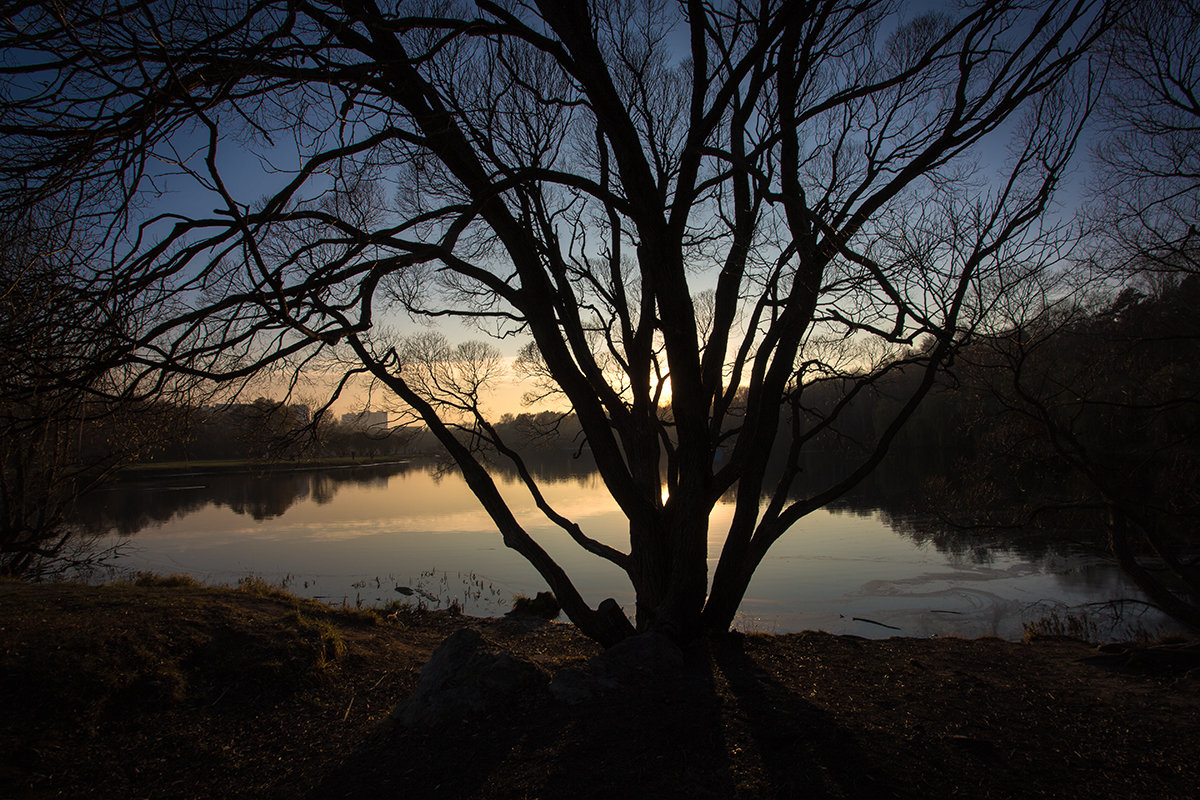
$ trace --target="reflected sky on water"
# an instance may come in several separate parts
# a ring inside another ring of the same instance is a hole
[[[507,549],[459,475],[433,462],[413,462],[370,467],[278,472],[264,475],[216,473],[124,482],[88,497],[80,511],[88,525],[110,531],[109,541],[122,543],[116,570],[190,574],[208,582],[233,584],[251,573],[303,595],[338,603],[378,605],[400,598],[396,586],[415,590],[410,596],[436,608],[456,599],[470,615],[504,614],[514,593],[532,594],[545,588],[536,572],[516,553]],[[813,512],[779,541],[758,570],[741,609],[737,628],[770,632],[816,629],[867,636],[995,635],[1019,639],[1024,621],[1138,594],[1103,556],[1074,545],[1042,541],[1007,546],[1003,537],[965,543],[933,524],[886,513],[859,499],[857,507]],[[545,520],[518,482],[502,478],[497,481],[519,519],[569,573],[592,606],[611,596],[631,610],[633,592],[621,570],[580,550],[566,534]],[[595,538],[626,550],[625,522],[596,472],[547,463],[539,468],[547,500]],[[713,511],[709,547],[711,572],[734,508],[723,502]],[[1161,621],[1126,604],[1117,629],[1156,628]]]

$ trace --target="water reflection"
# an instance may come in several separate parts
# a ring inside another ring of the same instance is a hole
[[[943,496],[931,488],[931,479],[952,477],[960,467],[958,454],[952,450],[932,448],[913,448],[892,452],[875,471],[829,508],[855,514],[876,516],[891,529],[919,546],[930,546],[960,562],[987,564],[1002,553],[1037,563],[1058,557],[1093,556],[1108,560],[1103,523],[1074,512],[1055,517],[1045,513],[1036,525],[984,524],[980,521],[990,517],[1007,522],[1023,515],[1020,505],[1002,506],[993,498],[993,508],[985,509],[976,505],[981,499],[970,495]],[[810,453],[804,481],[796,494],[813,494],[833,482],[825,476],[847,474],[857,464],[836,453]]]
[[[318,506],[331,503],[341,488],[349,485],[384,490],[392,476],[401,475],[413,468],[409,462],[397,462],[332,469],[276,470],[268,472],[214,472],[122,480],[82,498],[77,504],[77,516],[82,523],[128,536],[211,506],[228,508],[235,513],[263,521],[282,516],[301,501],[310,500]]]
[[[1085,531],[1063,527],[1053,528],[1038,527],[1001,529],[956,525],[942,516],[927,513],[901,512],[879,509],[880,518],[897,533],[910,539],[917,545],[933,547],[949,556],[959,560],[982,564],[990,563],[998,553],[1013,554],[1033,562],[1045,561],[1054,557],[1089,553],[1106,558],[1106,551],[1098,528],[1092,537]]]
[[[80,518],[129,545],[123,568],[190,573],[209,581],[233,583],[251,571],[307,595],[348,603],[381,604],[398,598],[396,587],[419,589],[445,603],[455,600],[470,614],[502,614],[513,593],[531,594],[544,587],[531,567],[505,547],[461,478],[443,463],[429,460],[340,469],[283,471],[266,474],[208,474],[123,482],[80,503]],[[948,528],[933,515],[912,513],[913,489],[883,473],[833,508],[811,514],[778,542],[752,581],[738,624],[741,628],[780,631],[814,628],[869,636],[946,634],[1020,636],[1022,622],[1033,616],[1135,594],[1115,568],[1084,541],[1039,530],[1002,533]],[[597,539],[624,548],[625,522],[598,476],[586,462],[552,455],[531,464],[550,502]],[[516,476],[499,473],[497,482],[517,517],[573,577],[592,605],[609,596],[629,605],[633,599],[626,577],[611,565],[579,551],[563,532],[546,522]],[[715,559],[734,507],[724,502],[713,511],[710,557]]]

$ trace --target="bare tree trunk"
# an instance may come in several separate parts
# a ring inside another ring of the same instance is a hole
[[[747,542],[738,558],[729,558],[723,553],[713,578],[712,587],[703,614],[704,629],[716,633],[728,631],[732,625],[754,573],[767,551],[760,540]]]
[[[631,530],[632,548],[630,573],[637,597],[636,626],[639,631],[658,631],[682,642],[695,637],[701,633],[701,618],[707,590],[707,515],[689,509],[687,513],[671,520],[669,512],[664,512],[662,523],[654,530]]]

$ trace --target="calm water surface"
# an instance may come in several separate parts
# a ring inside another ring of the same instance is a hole
[[[436,608],[457,600],[470,615],[504,614],[514,593],[531,594],[546,587],[532,568],[505,546],[459,475],[431,463],[415,462],[374,467],[248,475],[211,474],[124,483],[91,497],[82,510],[88,521],[109,531],[106,542],[121,544],[114,571],[150,570],[161,574],[186,573],[212,583],[231,583],[253,573],[303,595],[351,605],[378,605],[401,597],[395,587],[413,588],[412,598]],[[1070,546],[1024,548],[1002,540],[968,543],[866,506],[852,510],[819,511],[804,519],[776,544],[751,583],[736,627],[776,633],[814,629],[868,636],[995,635],[1019,639],[1025,621],[1138,594],[1107,559]],[[580,550],[561,530],[546,522],[522,488],[512,479],[499,483],[519,519],[568,572],[591,605],[611,596],[631,610],[634,595],[622,571]],[[549,501],[593,537],[626,549],[624,521],[596,473],[552,476],[543,486]],[[720,503],[713,513],[709,546],[711,572],[734,507]],[[1162,621],[1125,607],[1111,635],[1139,626],[1156,628]]]

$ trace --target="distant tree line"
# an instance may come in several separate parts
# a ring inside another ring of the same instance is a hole
[[[286,403],[259,396],[254,402],[201,407],[180,412],[180,426],[171,432],[151,461],[202,461],[231,459],[257,461],[291,460],[328,457],[353,457],[370,458],[412,453],[416,431],[410,428],[345,424],[328,412],[313,414],[308,405]]]
[[[1081,525],[1102,537],[1121,566],[1158,607],[1194,628],[1200,628],[1200,433],[1200,321],[1194,312],[1200,302],[1200,276],[1184,272],[1139,288],[1127,287],[1100,300],[1046,311],[1026,324],[974,350],[965,372],[962,400],[955,405],[968,412],[976,455],[946,482],[942,494],[981,517],[995,521]]]

